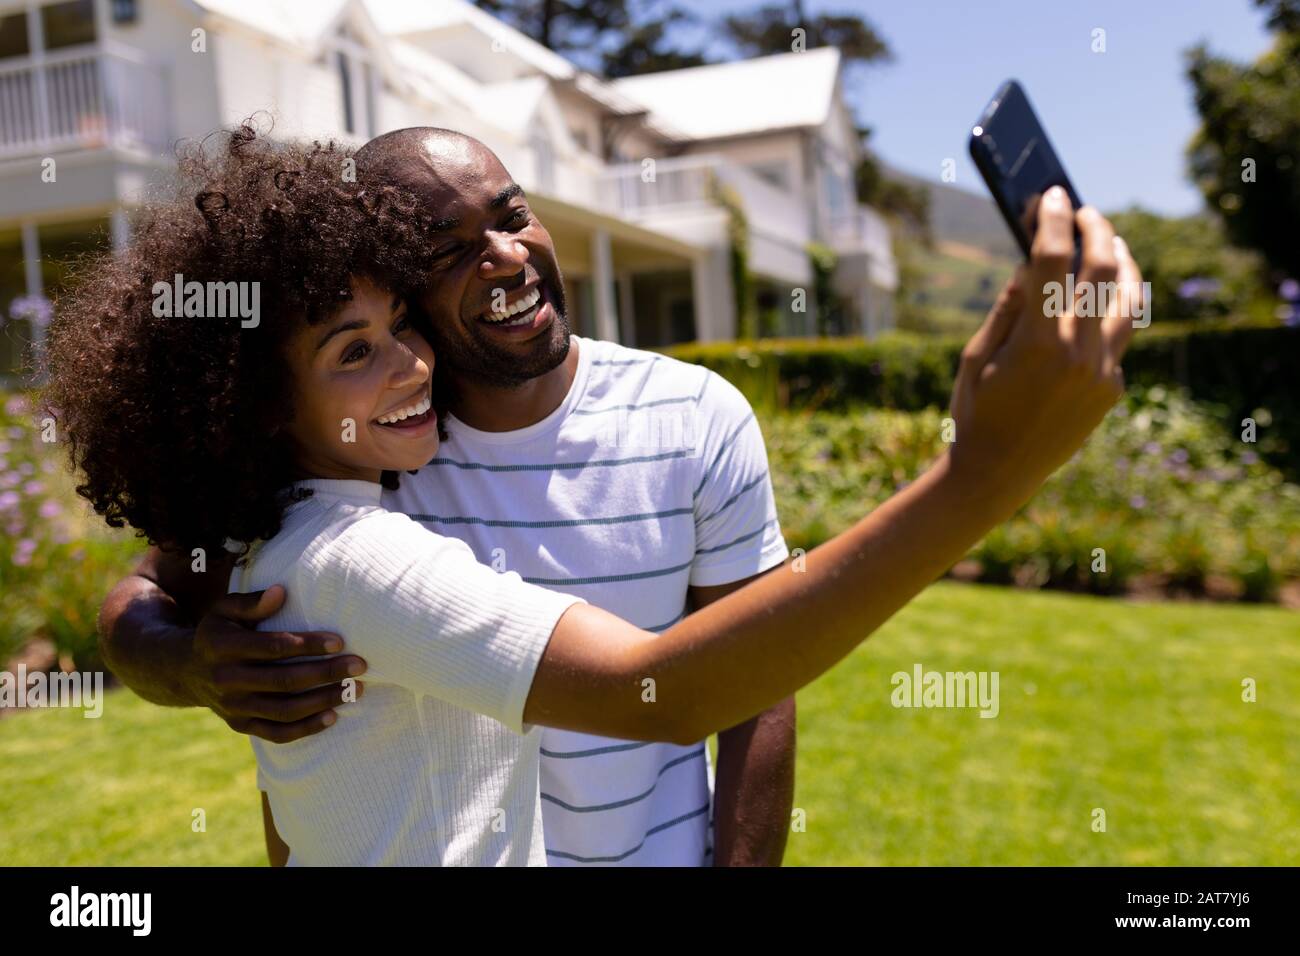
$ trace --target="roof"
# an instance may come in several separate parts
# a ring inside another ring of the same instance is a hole
[[[335,23],[340,13],[351,0],[321,0],[308,4],[287,0],[192,0],[194,5],[212,14],[242,23],[258,31],[289,43],[310,48],[315,46],[322,34]]]
[[[423,0],[417,3],[410,0],[365,0],[365,4],[380,32],[389,36],[402,36],[440,30],[462,24],[469,24],[495,41],[499,41],[501,47],[552,79],[567,80],[575,76],[577,68],[567,60],[526,35],[463,0]]]
[[[836,47],[823,47],[810,50],[630,77],[612,81],[615,90],[647,105],[655,118],[671,119],[671,127],[696,140],[712,139],[792,128],[818,127],[827,121],[833,106],[840,65],[840,53]]]

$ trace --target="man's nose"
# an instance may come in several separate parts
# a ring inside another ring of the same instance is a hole
[[[479,267],[480,275],[484,278],[515,275],[521,271],[529,256],[528,250],[518,238],[509,233],[495,235],[490,239]]]

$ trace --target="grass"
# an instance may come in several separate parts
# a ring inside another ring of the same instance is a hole
[[[943,583],[935,585],[844,664],[799,695],[799,764],[796,806],[806,813],[806,830],[790,834],[787,864],[988,865],[1223,865],[1300,863],[1300,657],[1300,615],[1273,608],[1180,604],[1147,604]],[[252,754],[247,742],[206,712],[157,708],[121,690],[108,699],[101,721],[54,709],[0,719],[0,862],[10,864],[258,865],[264,861]],[[889,677],[918,663],[928,670],[999,671],[1000,715],[982,720],[973,709],[894,709]],[[1241,681],[1256,679],[1258,702],[1242,702]],[[1094,807],[1106,812],[1106,833],[1092,832]],[[193,809],[206,811],[206,833],[192,830]]]

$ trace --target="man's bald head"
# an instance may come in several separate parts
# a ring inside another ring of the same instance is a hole
[[[371,140],[355,154],[357,170],[396,215],[415,217],[428,253],[427,279],[412,297],[426,317],[440,368],[454,374],[463,390],[480,385],[515,387],[556,368],[568,353],[570,332],[562,279],[552,239],[531,208],[522,188],[515,182],[494,152],[476,138],[445,128],[415,127],[389,132]],[[491,314],[535,290],[542,295],[511,324]],[[532,318],[537,327],[521,328],[519,322]]]
[[[455,130],[435,127],[410,127],[382,134],[372,139],[359,149],[355,155],[358,167],[382,180],[396,184],[411,185],[425,175],[431,174],[440,180],[454,175],[463,170],[481,168],[484,163],[504,169],[499,159],[489,147],[473,137]]]

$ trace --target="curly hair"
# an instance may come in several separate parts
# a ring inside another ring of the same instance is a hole
[[[227,540],[249,543],[277,534],[293,476],[291,445],[283,431],[294,415],[292,377],[285,353],[288,338],[302,323],[319,324],[349,301],[351,278],[364,275],[385,289],[409,296],[426,274],[421,233],[426,224],[407,197],[355,173],[351,150],[335,144],[278,142],[248,123],[179,148],[176,193],[145,207],[129,248],[94,260],[72,291],[57,303],[46,352],[46,404],[60,425],[74,467],[85,477],[76,489],[114,528],[129,524],[150,541],[168,550],[221,549]],[[260,323],[244,329],[239,318],[171,318],[154,316],[154,283],[171,283],[178,274],[187,282],[258,282]]]

